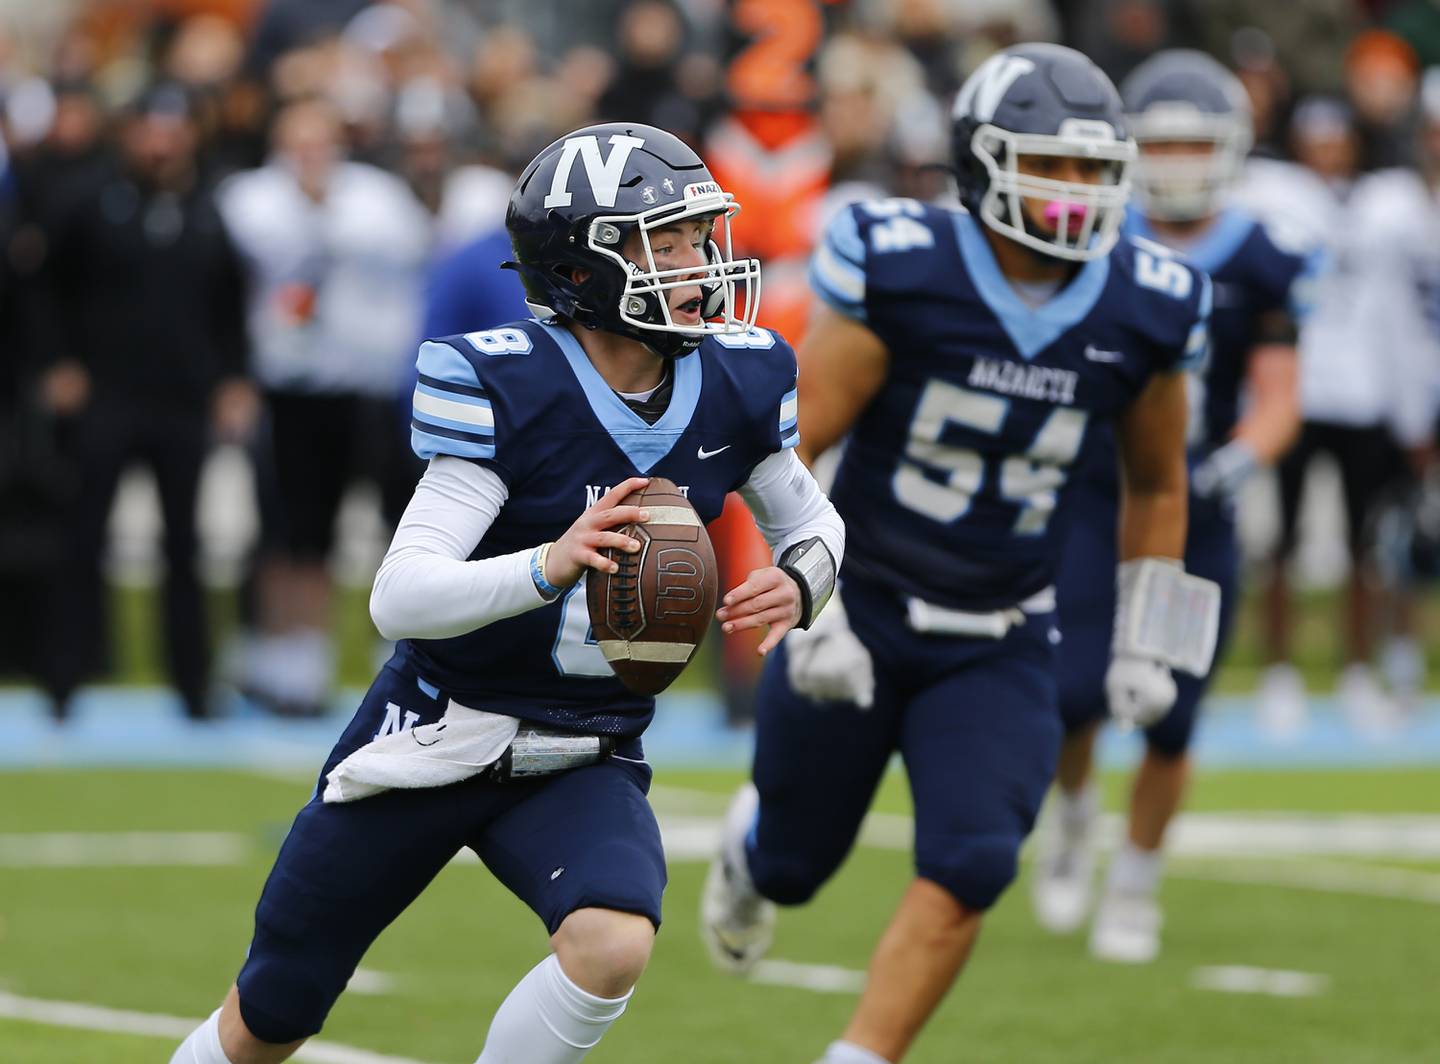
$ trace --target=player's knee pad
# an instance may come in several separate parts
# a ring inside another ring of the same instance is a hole
[[[246,1028],[256,1039],[269,1044],[284,1045],[308,1038],[319,1032],[338,993],[332,995],[319,987],[312,978],[297,965],[290,965],[272,960],[255,970],[249,964],[240,988],[240,1014]],[[246,991],[245,982],[251,986],[251,992]]]
[[[975,910],[985,910],[992,906],[1016,877],[1018,869],[1018,855],[1023,837],[1017,833],[1007,832],[969,836],[959,841],[948,838],[943,846],[928,847],[922,843],[918,848],[916,866],[919,875],[936,883],[948,891],[965,907]]]
[[[829,876],[838,863],[820,860],[799,850],[779,855],[766,855],[751,849],[749,853],[749,871],[756,890],[767,899],[786,906],[802,905],[810,900]]]
[[[249,1032],[265,1043],[286,1044],[318,1034],[336,1000],[344,990],[364,950],[357,941],[342,944],[332,935],[313,935],[317,923],[298,906],[291,912],[279,912],[263,898],[257,913],[256,933],[237,980],[241,1016]]]

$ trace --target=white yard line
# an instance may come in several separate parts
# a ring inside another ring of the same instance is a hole
[[[202,1021],[166,1015],[114,1009],[80,1003],[28,998],[0,991],[0,1017],[51,1026],[111,1033],[172,1039],[178,1044]],[[311,1040],[292,1058],[304,1064],[426,1064],[415,1059],[381,1054],[339,1043]]]
[[[866,979],[866,972],[828,965],[799,963],[777,959],[760,960],[748,975],[749,981],[762,984],[789,987],[824,993],[855,995],[863,991]]]
[[[1238,814],[1182,813],[1173,826],[1167,848],[1168,856],[1179,858],[1256,858],[1337,857],[1440,860],[1440,815],[1324,815],[1297,813]],[[660,803],[660,821],[667,853],[672,861],[710,860],[719,844],[720,818],[686,811],[674,816],[664,810],[676,807]],[[909,851],[913,840],[913,819],[905,814],[871,813],[863,822],[859,844],[878,849]],[[1113,850],[1123,836],[1123,819],[1112,814],[1102,818],[1100,836],[1102,849]]]
[[[387,973],[364,968],[357,968],[346,986],[347,992],[371,996],[381,996],[394,993],[400,981],[396,976]]]
[[[1323,974],[1284,970],[1276,970],[1244,966],[1210,966],[1195,969],[1191,976],[1191,985],[1197,989],[1231,993],[1255,994],[1294,998],[1318,996],[1329,988],[1329,977]]]
[[[1167,868],[1167,874],[1177,878],[1236,884],[1248,884],[1377,898],[1388,898],[1440,905],[1440,873],[1334,862],[1299,860],[1280,860],[1214,863],[1204,861],[1175,863]]]
[[[243,864],[252,854],[252,841],[247,835],[233,832],[56,832],[0,834],[0,867],[21,868],[73,868],[119,866],[221,866]]]

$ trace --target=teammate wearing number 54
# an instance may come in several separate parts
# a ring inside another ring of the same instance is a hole
[[[260,898],[251,949],[223,1006],[180,1047],[172,1064],[265,1064],[286,1059],[320,1027],[369,946],[461,849],[469,848],[545,922],[553,951],[504,999],[490,1026],[478,1064],[572,1064],[581,1060],[623,1011],[652,949],[666,876],[658,826],[646,799],[651,775],[640,742],[655,700],[624,688],[589,631],[583,577],[589,570],[617,571],[605,550],[636,552],[642,544],[624,530],[648,514],[624,501],[654,474],[679,484],[695,510],[672,506],[666,520],[716,518],[732,489],[745,496],[776,557],[726,594],[719,616],[727,632],[769,626],[760,651],[813,620],[829,597],[844,544],[843,525],[796,455],[796,359],[782,339],[752,326],[758,309],[759,264],[730,255],[729,219],[739,208],[690,149],[668,133],[647,126],[614,124],[578,130],[546,148],[520,175],[506,223],[535,319],[421,345],[412,421],[414,448],[429,464],[377,575],[370,608],[382,633],[400,640],[323,769],[315,796],[298,815]],[[485,914],[477,911],[466,932],[484,957]],[[626,643],[630,655],[675,649],[673,644]]]
[[[1185,593],[1214,611],[1213,590],[1182,571],[1186,521],[1185,369],[1205,352],[1210,291],[1208,278],[1160,249],[1119,238],[1134,148],[1114,86],[1087,58],[1057,45],[1022,45],[997,54],[968,78],[955,103],[953,153],[964,211],[901,200],[857,205],[833,220],[813,261],[812,282],[822,301],[800,351],[803,459],[847,439],[831,495],[848,528],[841,588],[819,625],[789,637],[766,667],[758,697],[754,784],[736,796],[702,902],[702,927],[717,961],[738,970],[753,964],[768,946],[775,905],[805,903],[844,860],[894,750],[904,758],[915,807],[915,876],[873,955],[862,1001],[822,1064],[883,1064],[900,1061],[967,959],[985,912],[1015,878],[1018,855],[1054,771],[1062,733],[1057,690],[1052,517],[1063,504],[1069,470],[1094,426],[1114,423],[1123,467],[1118,574],[1120,606],[1107,685],[1112,713],[1137,724],[1165,713],[1176,696],[1170,666],[1207,656],[1206,638],[1187,640],[1166,609]]]

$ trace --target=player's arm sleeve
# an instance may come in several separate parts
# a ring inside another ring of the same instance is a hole
[[[491,467],[508,485],[511,471],[497,455],[496,419],[491,394],[480,379],[474,366],[460,351],[443,341],[427,340],[421,345],[417,359],[417,377],[412,399],[411,444],[416,454],[427,461],[441,454],[463,458]]]
[[[846,207],[838,213],[828,226],[811,260],[809,271],[810,284],[818,297],[840,313],[863,322],[866,318],[866,247],[859,229],[854,207]]]
[[[749,507],[758,527],[777,560],[792,545],[817,537],[826,545],[838,570],[842,561],[845,544],[845,526],[840,516],[793,449],[785,449],[766,458],[755,466],[749,478],[738,490]]]
[[[509,495],[505,483],[493,469],[442,454],[432,459],[406,510],[377,574],[370,598],[370,613],[378,631],[387,639],[453,637],[546,604],[531,575],[532,549],[475,561],[466,560],[494,521]]]

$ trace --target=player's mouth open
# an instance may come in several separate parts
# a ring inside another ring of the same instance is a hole
[[[677,322],[684,324],[698,324],[701,319],[701,297],[697,296],[679,304],[672,309],[673,316]]]

